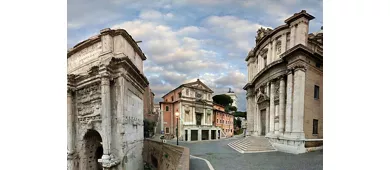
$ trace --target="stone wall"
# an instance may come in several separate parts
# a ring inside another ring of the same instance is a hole
[[[144,141],[143,156],[143,161],[154,166],[159,170],[189,170],[189,161],[190,157],[189,152],[189,148],[167,144],[156,141],[149,139],[145,139]]]
[[[311,61],[309,66],[309,64],[308,64],[306,73],[305,88],[305,99],[304,122],[304,126],[305,138],[310,139],[322,139],[323,137],[323,110],[322,105],[323,93],[323,84],[322,71],[315,67],[315,62]],[[318,121],[318,133],[317,135],[313,135],[313,119],[317,119]],[[319,86],[319,99],[315,99],[314,96],[314,87],[315,85]]]

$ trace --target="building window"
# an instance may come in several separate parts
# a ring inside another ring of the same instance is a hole
[[[169,111],[169,106],[166,106],[166,111]]]
[[[320,63],[316,63],[316,67],[319,68],[321,67],[321,64]]]
[[[313,135],[317,135],[318,133],[318,120],[317,119],[313,119]]]
[[[169,134],[169,128],[167,126],[166,128],[165,131],[166,129],[165,133],[168,134]]]
[[[182,94],[180,91],[178,94],[179,98],[181,98]]]
[[[189,96],[189,89],[186,89],[186,96]]]
[[[315,99],[319,99],[319,86],[315,85],[314,88],[314,97]]]
[[[268,66],[267,65],[267,56],[265,56],[264,59],[264,67]]]
[[[172,95],[171,97],[171,101],[174,101],[174,97]]]

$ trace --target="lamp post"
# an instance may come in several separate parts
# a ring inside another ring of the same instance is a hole
[[[177,142],[177,146],[179,144],[178,141],[178,132],[179,128],[178,130],[179,126],[178,127],[179,119],[179,112],[176,112],[175,115],[177,119],[177,127],[176,132]]]

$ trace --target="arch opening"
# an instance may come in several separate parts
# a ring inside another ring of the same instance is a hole
[[[100,133],[95,130],[88,130],[83,139],[84,147],[84,151],[81,157],[84,169],[89,170],[103,170],[102,164],[97,161],[102,158],[103,152],[102,139]]]

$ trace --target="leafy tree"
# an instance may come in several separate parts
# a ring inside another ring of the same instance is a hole
[[[231,111],[235,111],[236,113],[237,109],[235,106],[230,106],[229,109]]]
[[[237,119],[234,119],[234,126],[237,127],[241,128],[241,124],[243,122],[239,119],[235,120]]]
[[[247,114],[247,112],[236,111],[234,114],[235,117],[242,117],[246,118]]]
[[[149,136],[149,132],[153,132],[154,130],[155,125],[156,127],[156,122],[148,120],[149,119],[144,119],[144,137],[148,137]]]
[[[223,107],[230,106],[233,102],[233,101],[230,96],[223,94],[219,95],[217,95],[213,96],[213,101],[218,104],[225,106]]]

